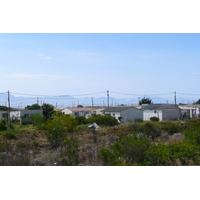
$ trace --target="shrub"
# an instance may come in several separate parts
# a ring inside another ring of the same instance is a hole
[[[143,121],[143,119],[137,118],[139,119],[135,119],[134,122],[137,123],[142,123]]]
[[[95,115],[97,116],[95,116],[88,118],[88,123],[92,123],[96,122],[98,125],[113,126],[117,125],[119,124],[116,118],[109,116]]]
[[[47,132],[46,134],[48,141],[49,141],[52,148],[56,148],[61,145],[66,137],[66,133],[75,131],[76,130],[77,130],[76,124],[72,116],[63,114],[61,115],[62,114],[56,115],[55,113],[52,117],[52,120],[48,120],[44,125],[43,128],[48,131]]]
[[[3,131],[7,129],[6,122],[5,120],[1,120],[0,123],[0,131]]]
[[[177,133],[181,131],[181,126],[178,124],[174,122],[164,122],[166,123],[162,123],[164,131],[168,132],[169,135],[171,135],[175,133]]]
[[[78,141],[76,137],[70,137],[65,139],[62,147],[61,150],[59,164],[63,166],[76,166],[80,163],[79,152],[79,145]]]
[[[37,128],[41,127],[41,126],[44,122],[44,117],[43,116],[36,113],[37,114],[32,114],[30,117],[31,121],[33,125],[39,127]]]
[[[8,139],[16,139],[17,138],[15,134],[11,132],[6,132],[4,135],[5,138]]]
[[[150,120],[154,122],[158,122],[159,120],[159,118],[157,117],[151,117]]]
[[[151,136],[152,138],[153,139],[160,136],[162,131],[161,130],[157,125],[152,122],[145,122],[142,127],[142,131],[140,131],[148,136]]]
[[[78,125],[87,124],[88,122],[88,121],[85,117],[81,116],[78,116],[74,119]]]
[[[142,137],[138,138],[134,135],[130,134],[130,135],[122,137],[120,141],[118,142],[115,141],[109,148],[102,148],[100,151],[99,158],[103,160],[104,165],[133,165],[142,163],[144,160],[145,153],[149,147],[150,145],[150,140],[146,137]]]
[[[187,160],[192,160],[195,164],[199,164],[198,156],[199,154],[199,147],[194,145],[183,142],[173,142],[168,144],[160,143],[157,144],[153,143],[147,151],[145,157],[145,162],[143,162],[147,165],[153,165],[151,166],[161,165],[168,165],[178,159],[181,161],[180,165],[187,165]]]

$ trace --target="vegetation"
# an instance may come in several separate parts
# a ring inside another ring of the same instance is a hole
[[[44,117],[45,120],[49,120],[54,113],[55,113],[54,108],[54,106],[53,105],[44,103],[42,106],[43,113]]]
[[[150,121],[146,122],[139,120],[132,122],[121,124],[116,123],[116,119],[108,116],[95,116],[88,119],[81,117],[74,118],[70,115],[65,115],[60,112],[56,112],[47,120],[41,116],[36,114],[29,117],[31,124],[22,125],[16,124],[12,124],[13,129],[8,129],[5,121],[0,121],[0,127],[5,127],[0,130],[0,165],[3,166],[51,166],[53,165],[62,166],[66,165],[71,166],[83,165],[131,166],[151,166],[200,165],[200,118],[182,121],[168,121],[154,122]],[[88,125],[95,122],[101,127],[97,130],[88,130]]]
[[[198,100],[193,104],[200,104],[200,99]]]
[[[144,97],[139,101],[139,105],[146,104],[152,104],[153,103],[151,99],[147,97]]]
[[[37,104],[34,104],[30,106],[29,104],[26,108],[25,106],[25,109],[30,110],[37,110],[41,109],[41,106]]]
[[[6,121],[5,120],[1,120],[0,123],[0,131],[3,131],[7,129]]]
[[[154,122],[158,122],[159,120],[159,118],[157,117],[151,117],[150,120]]]
[[[9,108],[5,106],[0,106],[0,111],[7,111]]]
[[[110,126],[114,126],[118,124],[119,124],[116,118],[109,116],[95,115],[95,116],[88,118],[88,123],[93,123],[95,122],[99,125]]]

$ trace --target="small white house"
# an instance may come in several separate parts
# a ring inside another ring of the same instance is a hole
[[[200,105],[178,105],[178,106],[181,110],[181,119],[188,119],[196,117],[200,117]]]
[[[79,107],[76,107],[72,108],[66,108],[60,111],[64,114],[70,114],[75,117],[78,116],[82,116],[88,118],[91,114],[91,110],[89,108]]]
[[[20,110],[16,111],[10,111],[10,117],[11,121],[16,120],[20,120],[25,117],[29,116],[33,114],[36,114],[43,115],[43,110]],[[4,119],[7,120],[8,120],[8,111],[0,111],[0,120]]]
[[[110,107],[106,108],[101,112],[105,115],[108,115],[116,118],[120,122],[125,123],[123,122],[134,121],[136,119],[142,119],[143,117],[143,111],[133,107],[123,106],[118,106],[116,107]]]
[[[180,118],[181,113],[180,110],[177,105],[165,104],[148,104],[150,105],[140,107],[142,108],[140,109],[143,110],[143,120],[145,121],[149,121],[151,117],[155,117],[159,118],[159,121],[166,120],[179,120]]]

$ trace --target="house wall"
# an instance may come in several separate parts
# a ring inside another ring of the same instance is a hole
[[[43,110],[23,110],[19,111],[10,111],[10,116],[11,120],[15,120],[15,119],[19,120],[24,117],[27,116],[31,116],[29,115],[36,114],[43,115]],[[6,111],[0,111],[0,120],[5,119],[7,120],[8,118],[3,116],[3,114],[8,116],[8,112]]]
[[[11,120],[14,119],[18,119],[19,120],[21,118],[32,115],[32,114],[36,114],[43,115],[43,110],[23,110],[19,111],[12,111],[10,112],[10,116]]]
[[[143,120],[145,121],[149,121],[151,117],[158,117],[160,122],[161,121],[163,120],[163,115],[162,110],[144,110],[143,113]]]
[[[123,117],[121,121],[122,122],[134,121],[136,119],[143,119],[143,111],[135,108],[130,108],[121,112],[120,116]]]
[[[67,109],[63,109],[61,112],[64,114],[72,114],[72,111],[66,108]]]
[[[163,112],[163,120],[179,120],[180,119],[181,111],[178,109],[164,109]]]

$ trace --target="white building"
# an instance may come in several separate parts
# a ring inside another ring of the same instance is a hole
[[[159,118],[159,121],[166,120],[179,120],[181,115],[181,113],[180,109],[177,105],[165,104],[148,104],[150,105],[140,107],[142,108],[140,109],[143,110],[143,120],[145,121],[149,121],[151,117],[155,117]]]
[[[110,107],[106,108],[101,112],[105,115],[108,115],[114,117],[121,122],[124,123],[124,122],[133,121],[136,119],[142,119],[143,117],[143,111],[133,107],[123,106],[118,106],[116,107]]]
[[[10,111],[10,117],[11,121],[16,120],[20,120],[25,117],[29,116],[33,114],[36,114],[43,115],[43,110],[20,110],[16,111]],[[7,120],[8,120],[8,111],[0,111],[0,120],[4,119]]]
[[[72,108],[66,108],[60,111],[64,114],[70,114],[75,117],[78,116],[82,116],[88,118],[90,115],[91,117],[91,110],[89,108],[79,107],[76,107]]]
[[[188,119],[196,117],[200,117],[200,105],[178,105],[178,106],[181,110],[181,119]]]

